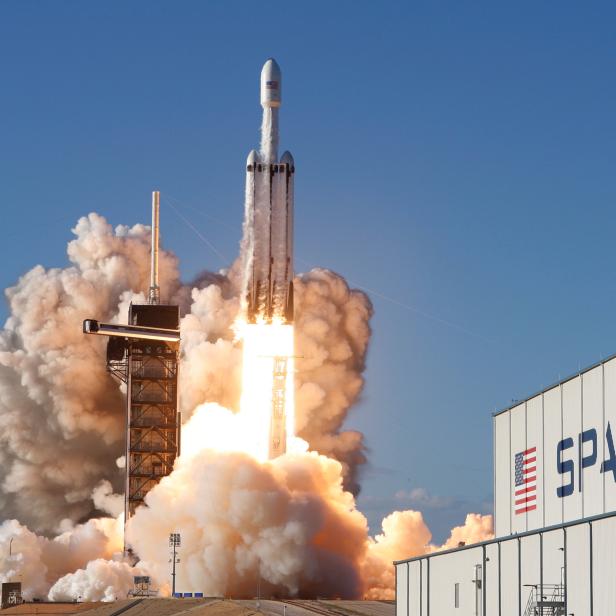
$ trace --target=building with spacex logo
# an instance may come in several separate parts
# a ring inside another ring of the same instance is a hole
[[[495,540],[396,562],[396,616],[616,616],[616,452],[614,438],[616,426],[616,355],[494,415],[494,492]]]

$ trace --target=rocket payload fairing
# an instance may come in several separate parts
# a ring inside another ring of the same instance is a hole
[[[264,65],[261,73],[260,98],[263,114],[260,151],[251,151],[247,159],[246,176],[246,203],[248,224],[252,226],[250,253],[250,270],[246,298],[248,323],[260,321],[270,323],[275,320],[285,323],[293,322],[293,183],[295,170],[293,158],[287,150],[278,160],[278,113],[281,103],[281,71],[275,60],[271,57]]]

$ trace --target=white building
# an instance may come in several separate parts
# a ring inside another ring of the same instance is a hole
[[[396,616],[616,616],[616,356],[592,367],[494,415],[494,484],[495,540],[396,562]]]

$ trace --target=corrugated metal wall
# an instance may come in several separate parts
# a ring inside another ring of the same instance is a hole
[[[616,616],[616,514],[607,517],[571,524],[558,528],[498,539],[492,542],[397,564],[396,616],[524,616],[532,593],[539,593],[542,587],[546,597],[550,597],[556,588],[561,586],[567,615],[586,616]],[[455,607],[456,583],[459,588],[459,607]]]
[[[616,534],[613,523],[606,520],[593,523],[593,572],[594,610],[595,616],[608,616],[616,613]]]
[[[519,588],[518,553],[518,545],[517,541],[509,541],[501,545],[501,558],[500,562],[501,576],[500,598],[501,610],[499,614],[503,616],[518,616]],[[490,595],[499,593],[499,589],[492,587],[489,581],[486,590]]]
[[[612,359],[495,416],[494,421],[495,454],[494,458],[495,528],[496,536],[504,536],[598,515],[616,510],[616,359]],[[515,455],[536,447],[537,480],[535,510],[515,513]]]
[[[396,567],[396,573],[395,577],[396,581],[396,614],[408,614],[409,612],[408,606],[409,594],[409,563]]]
[[[421,613],[422,598],[421,595],[421,574],[422,562],[411,562],[409,565],[409,574],[410,578],[409,587],[409,613]]]
[[[487,587],[496,589],[495,592],[486,593],[486,616],[499,613],[499,595],[497,591],[501,583],[501,577],[499,562],[499,554],[500,548],[498,544],[486,545],[486,581]]]

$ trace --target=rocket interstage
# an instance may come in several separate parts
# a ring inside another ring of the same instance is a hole
[[[259,321],[269,323],[276,321],[290,324],[293,320],[293,219],[294,159],[288,151],[278,160],[278,114],[281,103],[281,71],[275,60],[269,59],[262,68],[260,98],[263,111],[260,152],[252,150],[247,158],[246,175],[246,208],[252,239],[249,259],[250,269],[246,300],[247,304],[247,319],[250,324]]]

